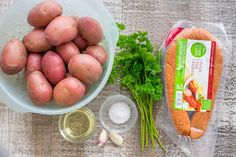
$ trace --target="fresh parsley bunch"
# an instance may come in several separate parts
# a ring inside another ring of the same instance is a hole
[[[160,76],[161,69],[160,60],[160,53],[154,53],[152,44],[147,36],[147,32],[141,32],[139,31],[129,35],[120,34],[124,30],[125,30],[125,25],[117,23],[118,28],[120,29],[120,33],[119,39],[117,45],[119,52],[116,56],[114,62],[113,69],[110,77],[109,82],[114,82],[117,78],[120,79],[121,86],[126,88],[130,91],[134,98],[138,107],[140,112],[141,130],[141,147],[143,152],[145,146],[148,147],[150,137],[152,146],[155,147],[156,140],[160,146],[165,152],[165,149],[160,140],[159,134],[154,122],[153,113],[153,105],[156,101],[160,101],[162,98],[162,91],[163,87],[162,82]]]

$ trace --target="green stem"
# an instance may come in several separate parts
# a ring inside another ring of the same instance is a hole
[[[142,104],[143,107],[142,110],[143,108],[143,116],[145,120],[145,122],[144,127],[145,127],[144,131],[144,135],[145,139],[144,138],[145,144],[145,146],[148,147],[148,142],[149,144],[148,139],[148,135],[149,121],[148,116],[145,105],[143,105],[143,103],[139,103]]]
[[[156,145],[155,146],[155,142],[154,138],[155,138],[153,133],[154,132],[150,131],[150,135],[152,143],[152,145],[153,149]],[[151,128],[150,127],[150,129],[151,129]]]
[[[155,138],[154,134],[155,136],[155,128],[154,130],[153,125],[152,121],[153,123],[152,112],[152,107],[153,105],[151,97],[149,100],[149,108],[148,106],[149,110],[149,114],[150,124],[150,128],[151,132],[150,130],[150,135],[152,143],[152,144],[153,149],[156,145],[155,144],[154,138]]]
[[[135,99],[136,102],[140,112],[141,118],[140,116],[141,128],[141,150],[144,151],[144,147],[145,143],[144,144],[145,140],[145,118],[143,109],[138,98],[134,92],[131,88],[128,88],[132,94]]]
[[[153,131],[156,133],[153,135],[156,135],[156,137],[159,137],[159,134],[156,128],[153,116],[153,99],[151,96],[150,101],[150,110],[149,110],[151,118],[150,116],[150,118],[152,125]]]
[[[147,110],[145,105],[143,109],[144,109],[145,118],[149,126],[151,126],[150,119],[151,118],[147,115],[149,115]]]
[[[158,131],[157,130],[155,126],[154,120],[153,117],[153,98],[151,97],[148,99],[150,100],[146,99],[145,98],[146,102],[142,102],[131,88],[128,88],[131,92],[136,102],[140,112],[141,118],[140,117],[141,125],[141,147],[142,153],[144,150],[144,146],[148,147],[148,134],[149,132],[151,139],[153,148],[154,147],[155,147],[154,137],[155,137],[158,143],[161,148],[162,149],[166,152],[167,152],[166,148],[163,145],[160,140]],[[147,111],[148,109],[148,113]]]
[[[149,142],[148,131],[148,127],[149,129],[148,124],[147,122],[146,124],[145,132],[146,134],[145,139],[146,147],[148,147]]]
[[[144,147],[145,143],[144,144],[145,140],[144,142],[145,137],[144,134],[144,128],[145,130],[144,126],[145,127],[144,123],[145,125],[145,120],[143,119],[141,119],[141,150],[144,151]],[[143,115],[140,116],[143,117]]]
[[[167,150],[164,146],[160,140],[159,136],[158,138],[156,138],[160,147],[161,147],[161,149],[165,151],[166,154],[167,152]]]

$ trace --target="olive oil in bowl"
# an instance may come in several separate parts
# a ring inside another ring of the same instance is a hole
[[[67,140],[73,143],[79,143],[84,141],[92,136],[95,130],[96,126],[96,120],[94,115],[92,111],[86,107],[84,107],[82,108],[77,110],[73,112],[67,113],[60,116],[59,121],[59,129],[62,136]]]

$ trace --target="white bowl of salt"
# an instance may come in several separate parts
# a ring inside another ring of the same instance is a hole
[[[138,112],[135,103],[129,98],[125,96],[121,95],[114,95],[116,96],[112,96],[108,97],[102,105],[100,109],[100,119],[101,123],[105,129],[111,132],[118,133],[124,133],[130,130],[136,123],[138,115]]]

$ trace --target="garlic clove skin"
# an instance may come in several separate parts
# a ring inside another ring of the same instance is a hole
[[[123,139],[119,134],[115,133],[110,133],[109,136],[113,143],[119,146],[122,146],[123,144]]]
[[[100,147],[105,144],[105,143],[107,140],[107,131],[103,129],[99,136],[98,141],[98,147]]]

